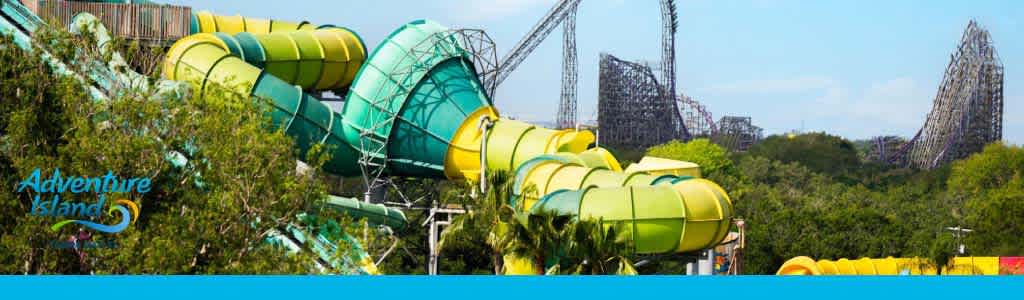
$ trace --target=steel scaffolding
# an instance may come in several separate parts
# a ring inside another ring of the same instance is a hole
[[[637,149],[659,144],[674,140],[687,140],[692,136],[682,117],[687,104],[682,98],[676,97],[675,50],[675,36],[678,26],[677,8],[674,0],[661,0],[662,36],[662,60],[657,68],[660,78],[655,76],[655,71],[651,64],[625,61],[608,54],[601,54],[599,73],[598,126],[603,139],[608,145]],[[702,125],[708,125],[714,122],[708,121]],[[707,111],[701,106],[702,113]]]
[[[925,123],[915,136],[892,156],[890,162],[918,168],[928,169],[940,166],[980,151],[985,145],[1002,139],[1003,95],[1003,66],[995,49],[988,31],[980,27],[975,21],[971,19],[964,32],[958,47],[952,55],[934,101]]]
[[[734,152],[743,152],[748,150],[752,146],[763,138],[763,129],[753,125],[751,117],[741,116],[723,116],[718,122],[718,132],[712,136],[712,141]]]
[[[718,129],[714,121],[712,113],[706,106],[686,95],[680,95],[678,100],[679,104],[680,112],[682,116],[685,127],[692,138],[703,137],[710,137],[718,133]]]
[[[675,98],[658,82],[654,73],[648,65],[622,60],[608,54],[601,54],[599,70],[599,91],[598,124],[602,142],[614,146],[637,149],[659,144],[676,139],[683,140],[687,138],[686,133]]]

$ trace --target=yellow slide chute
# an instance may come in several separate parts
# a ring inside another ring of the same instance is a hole
[[[799,256],[786,261],[778,271],[776,275],[938,275],[940,268],[930,261],[922,258],[863,258],[852,260],[844,258],[836,260],[820,260],[816,261],[809,257]],[[941,267],[941,275],[1000,275],[1000,257],[955,257],[945,266]]]
[[[168,52],[168,62],[181,61],[177,58],[197,43],[204,42],[212,42],[233,55],[256,67],[260,68],[290,84],[297,85],[308,90],[335,90],[347,87],[352,81],[367,56],[365,46],[357,35],[348,29],[329,25],[316,26],[306,22],[299,23],[234,16],[214,15],[208,12],[196,12],[199,26],[198,33],[185,38],[174,44]],[[165,65],[165,77],[175,79],[174,74],[166,70],[175,70]]]

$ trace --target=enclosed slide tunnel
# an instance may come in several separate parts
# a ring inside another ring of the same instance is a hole
[[[552,130],[500,117],[482,89],[468,54],[439,24],[423,20],[411,22],[394,31],[367,56],[361,40],[353,31],[337,27],[218,16],[197,13],[198,33],[177,42],[169,51],[164,70],[167,78],[192,82],[196,92],[204,93],[219,84],[241,95],[253,97],[273,108],[272,121],[295,139],[301,152],[318,143],[326,144],[332,156],[324,170],[344,177],[360,174],[358,159],[363,156],[380,165],[389,175],[475,180],[481,170],[508,171],[519,170],[527,184],[545,183],[541,197],[527,198],[537,210],[550,209],[578,217],[602,218],[607,223],[628,222],[640,253],[667,253],[692,251],[714,246],[725,236],[732,212],[731,203],[722,189],[710,181],[683,176],[657,176],[640,172],[624,174],[613,156],[599,148],[588,150],[595,137],[588,131]],[[341,112],[334,112],[307,92],[350,86]],[[544,160],[544,154],[568,153],[575,161]],[[558,172],[539,171],[553,166]],[[486,165],[481,167],[481,155],[486,156]],[[349,76],[353,66],[359,66],[357,72]],[[488,122],[491,128],[480,130]]]

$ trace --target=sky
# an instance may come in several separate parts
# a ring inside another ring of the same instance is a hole
[[[1004,141],[1024,145],[1024,66],[1024,41],[1016,38],[1024,35],[1024,1],[811,1],[755,0],[742,1],[680,0],[678,4],[680,22],[676,40],[677,89],[704,104],[713,112],[715,120],[725,115],[749,116],[768,134],[821,131],[856,140],[882,135],[912,136],[923,125],[946,67],[968,21],[974,19],[989,30],[1005,68],[1004,91]],[[535,0],[339,1],[335,0],[229,1],[164,0],[215,13],[339,25],[355,30],[372,50],[392,30],[415,19],[431,19],[453,28],[477,28],[485,30],[496,43],[500,58],[549,10],[556,0]],[[608,53],[626,60],[660,61],[661,35],[660,7],[657,0],[583,0],[578,9],[576,29],[580,69],[578,101],[580,120],[596,120],[599,54]],[[502,83],[494,100],[502,114],[525,120],[551,122],[555,117],[559,101],[562,46],[560,30],[556,30]]]

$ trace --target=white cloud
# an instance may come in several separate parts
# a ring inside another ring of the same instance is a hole
[[[516,15],[524,11],[540,6],[551,6],[556,0],[463,0],[463,1],[454,1],[453,8],[456,12],[456,16],[462,21],[473,22],[500,19]]]

